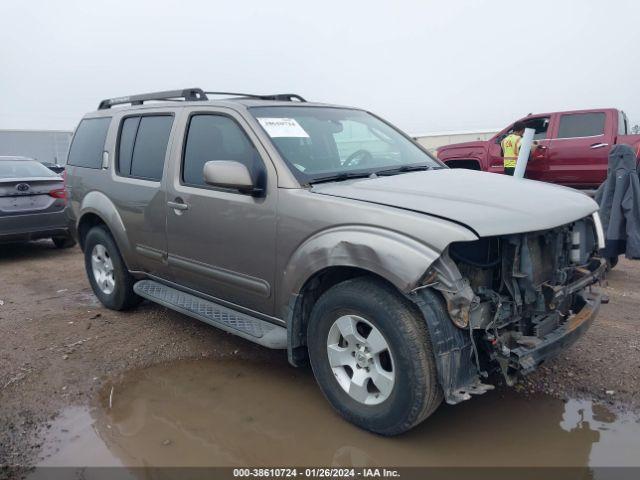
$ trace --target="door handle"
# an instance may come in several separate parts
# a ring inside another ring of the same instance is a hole
[[[167,204],[170,208],[175,209],[173,210],[185,211],[189,209],[189,205],[185,203],[182,203],[181,199],[176,199],[176,201],[168,201]]]
[[[609,146],[609,144],[607,143],[595,143],[597,144],[593,144],[589,147],[592,149],[597,149]]]

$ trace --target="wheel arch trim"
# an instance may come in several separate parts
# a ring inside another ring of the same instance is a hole
[[[305,318],[308,314],[303,307],[304,292],[311,281],[323,272],[338,268],[372,274],[393,285],[400,293],[408,294],[421,280],[431,264],[440,256],[441,252],[398,232],[376,227],[362,226],[341,226],[322,231],[310,237],[296,250],[283,270],[283,279],[278,300],[280,309],[287,323],[289,361],[296,366],[302,364],[304,355],[295,354],[294,350],[305,345],[304,334]]]
[[[409,292],[415,287],[430,265],[440,256],[441,252],[408,236],[391,230],[367,226],[338,226],[315,234],[302,243],[290,258],[284,269],[280,300],[280,305],[285,307],[291,294],[300,292],[305,284],[315,273],[330,267],[352,267],[369,271],[386,279],[402,292]]]
[[[116,207],[110,199],[103,193],[96,191],[91,191],[84,197],[80,206],[76,229],[79,233],[83,220],[87,218],[87,215],[95,215],[104,223],[113,237],[115,242],[126,265],[130,267],[132,258],[131,254],[131,250],[124,223]]]

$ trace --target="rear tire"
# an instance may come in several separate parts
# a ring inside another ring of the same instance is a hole
[[[84,246],[85,266],[88,278],[94,293],[105,307],[114,310],[125,310],[137,306],[143,299],[132,291],[135,280],[129,272],[111,235],[104,226],[96,226],[89,231],[85,239]]]
[[[52,240],[57,249],[61,249],[70,248],[76,245],[76,244],[75,240],[71,237],[59,236],[61,237],[52,237]]]
[[[312,310],[307,332],[307,339],[310,361],[316,379],[323,393],[334,408],[347,420],[362,428],[386,436],[398,435],[414,427],[436,410],[443,397],[438,381],[435,361],[425,320],[413,305],[390,286],[376,279],[361,277],[343,282],[331,288],[320,297]]]
[[[619,258],[618,256],[614,257],[611,257],[606,259],[607,261],[607,265],[609,270],[611,270],[615,268],[617,266]]]

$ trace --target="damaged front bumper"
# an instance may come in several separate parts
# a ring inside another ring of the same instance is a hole
[[[584,334],[593,322],[599,311],[601,303],[601,295],[594,293],[586,293],[578,296],[584,303],[582,309],[568,318],[565,323],[531,344],[510,350],[506,356],[507,368],[523,375],[531,373],[544,361],[555,356],[573,344],[580,336]]]
[[[447,403],[455,404],[493,388],[482,381],[492,372],[501,372],[509,386],[514,384],[519,376],[530,374],[544,361],[555,356],[575,342],[589,327],[598,313],[601,303],[601,295],[590,291],[589,287],[603,277],[606,270],[606,261],[592,258],[586,266],[573,268],[574,276],[571,282],[561,285],[542,284],[539,288],[539,303],[546,303],[547,314],[536,314],[534,321],[524,319],[507,321],[496,330],[490,325],[498,316],[495,312],[501,309],[482,308],[480,303],[471,302],[466,328],[452,320],[452,314],[461,312],[459,299],[469,290],[469,285],[460,276],[447,283],[430,284],[413,292],[413,300],[421,310],[428,325],[442,389]],[[474,312],[481,312],[486,318],[474,321]],[[438,317],[437,310],[445,310],[448,314],[445,319]],[[436,296],[433,291],[445,287],[448,291]],[[438,268],[444,272],[442,264],[451,260],[446,255]],[[441,308],[434,304],[440,301]]]

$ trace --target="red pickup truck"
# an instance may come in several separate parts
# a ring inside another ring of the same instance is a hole
[[[529,128],[534,128],[538,146],[530,157],[525,176],[531,179],[555,183],[578,188],[595,188],[603,182],[607,174],[608,152],[613,145],[624,143],[632,146],[638,156],[640,147],[640,135],[630,135],[628,121],[624,112],[616,109],[593,109],[539,114],[531,114],[520,120]],[[498,173],[503,173],[503,162],[500,141],[511,132],[512,124],[487,141],[476,141],[449,145],[438,148],[437,157],[451,168],[466,168]]]

